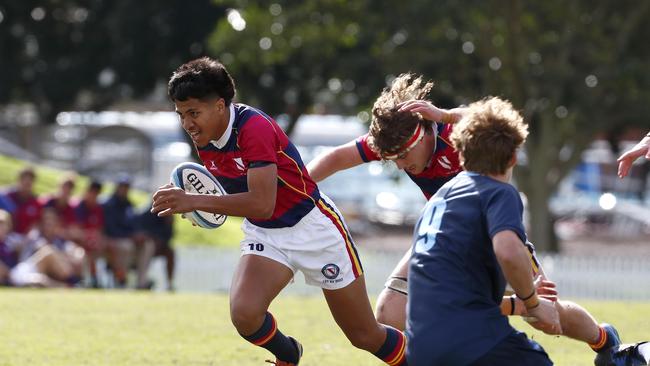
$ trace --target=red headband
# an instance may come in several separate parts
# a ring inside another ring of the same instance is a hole
[[[399,158],[399,156],[407,153],[415,147],[421,140],[424,136],[425,130],[420,122],[418,124],[412,136],[408,139],[406,143],[399,148],[395,153],[387,155],[382,155],[382,159],[393,160]]]

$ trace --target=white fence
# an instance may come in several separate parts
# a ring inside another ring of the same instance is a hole
[[[540,258],[549,278],[557,283],[560,294],[563,298],[585,298],[619,300],[650,300],[650,259],[644,256],[594,256],[588,257],[549,255]]]
[[[554,255],[541,255],[540,259],[549,277],[557,283],[561,296],[566,299],[583,298],[617,300],[650,300],[650,259],[643,257],[585,257]],[[178,291],[206,292],[225,291],[229,289],[231,277],[239,256],[239,251],[208,248],[179,248],[177,252],[177,263],[176,286]],[[359,248],[360,253],[365,272],[368,291],[371,295],[377,295],[382,288],[385,281],[402,254],[398,252],[380,252]],[[303,277],[299,273],[294,283],[287,287],[284,292],[305,295],[320,294],[320,289],[305,285]],[[164,261],[156,259],[150,272],[156,283],[156,289],[164,290]]]

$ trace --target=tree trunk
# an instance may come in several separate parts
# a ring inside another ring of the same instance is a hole
[[[555,220],[551,212],[548,204],[551,193],[547,185],[543,183],[539,183],[532,189],[528,190],[529,225],[528,230],[529,240],[534,243],[538,251],[543,252],[559,252],[559,244],[555,233],[554,226]]]
[[[533,126],[537,126],[535,135],[529,136],[526,146],[528,161],[527,166],[515,169],[519,189],[526,194],[528,202],[527,206],[529,217],[527,231],[529,240],[535,244],[538,251],[559,252],[559,245],[554,228],[555,219],[550,211],[549,201],[558,186],[559,178],[554,176],[558,174],[558,166],[549,150],[557,145],[558,132],[549,121],[539,117],[530,116],[528,119]]]

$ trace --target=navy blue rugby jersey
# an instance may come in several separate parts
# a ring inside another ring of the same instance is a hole
[[[418,359],[431,360],[431,365],[450,365],[459,366],[469,364],[487,352],[514,330],[509,324],[506,316],[502,315],[499,307],[506,286],[506,282],[493,250],[492,239],[498,232],[509,230],[514,232],[525,242],[525,229],[522,221],[523,205],[518,192],[513,186],[473,172],[461,172],[442,187],[428,202],[415,229],[413,251],[408,273],[409,298],[407,309],[407,353]]]

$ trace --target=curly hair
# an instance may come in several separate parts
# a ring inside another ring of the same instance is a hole
[[[398,112],[399,104],[410,100],[425,99],[434,85],[432,81],[424,81],[423,76],[410,73],[405,73],[400,75],[394,80],[389,88],[385,88],[375,102],[372,109],[372,120],[369,130],[369,137],[368,141],[371,149],[381,156],[395,154],[413,134],[418,124],[423,123],[430,133],[432,122],[423,119],[419,114],[410,112]]]
[[[217,96],[224,99],[226,106],[229,106],[235,94],[235,83],[223,64],[215,60],[208,57],[203,57],[183,64],[173,73],[168,83],[168,95],[172,101],[185,101],[190,98],[202,99]]]
[[[463,167],[467,170],[483,174],[504,174],[507,170],[512,158],[516,151],[525,141],[528,135],[528,126],[519,112],[515,110],[510,102],[496,97],[489,97],[473,103],[468,106],[468,111],[459,122],[455,125],[450,137],[453,145],[462,157]]]

